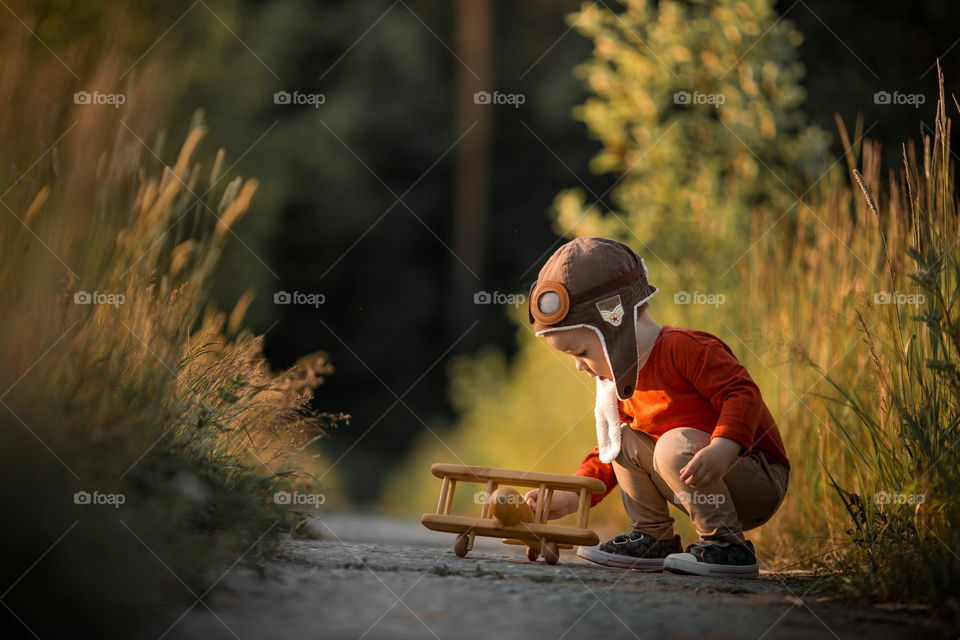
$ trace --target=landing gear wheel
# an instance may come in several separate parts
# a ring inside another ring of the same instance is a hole
[[[543,544],[542,547],[543,556],[546,563],[552,565],[556,564],[559,560],[559,550],[558,543],[554,541],[550,541]]]
[[[538,549],[531,547],[526,547],[526,555],[527,559],[531,562],[536,562],[539,556],[539,552]]]
[[[469,536],[462,533],[457,536],[453,548],[455,554],[459,557],[464,557],[468,554]]]

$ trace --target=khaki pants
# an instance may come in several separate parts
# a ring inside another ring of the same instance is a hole
[[[738,457],[724,477],[707,486],[700,486],[695,489],[679,480],[680,471],[700,449],[709,444],[710,434],[694,428],[679,428],[668,431],[657,439],[625,426],[622,430],[621,452],[612,464],[620,487],[625,510],[632,520],[633,528],[659,539],[665,539],[673,536],[673,519],[666,503],[671,502],[688,514],[702,539],[721,539],[743,541],[743,532],[758,527],[771,518],[781,504],[788,486],[789,471],[784,465],[768,460],[760,451]]]

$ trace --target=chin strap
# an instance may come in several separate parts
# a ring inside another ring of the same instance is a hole
[[[603,463],[610,463],[618,456],[621,448],[621,429],[626,423],[621,423],[619,409],[619,401],[615,382],[611,380],[602,381],[598,376],[596,383],[596,400],[595,409],[596,427],[599,458]]]

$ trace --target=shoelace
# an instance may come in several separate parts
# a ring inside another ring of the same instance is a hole
[[[730,546],[730,543],[726,543],[717,541],[708,541],[702,540],[690,543],[689,548],[703,549],[704,550],[714,548],[725,548]]]
[[[644,540],[648,535],[641,532],[632,532],[629,534],[619,534],[612,539],[613,544],[626,544]],[[620,540],[617,538],[623,538]]]

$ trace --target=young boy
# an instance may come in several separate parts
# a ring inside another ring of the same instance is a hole
[[[545,264],[531,290],[529,308],[536,335],[544,337],[550,346],[575,358],[577,369],[597,378],[597,446],[583,460],[575,474],[599,478],[607,485],[607,493],[593,495],[593,507],[619,483],[624,507],[632,522],[632,530],[594,547],[579,547],[578,556],[608,566],[704,575],[755,576],[759,573],[755,550],[742,534],[767,522],[781,505],[788,485],[789,462],[777,427],[754,382],[726,344],[710,333],[656,324],[647,309],[647,301],[659,290],[648,283],[645,263],[627,246],[609,239],[585,237],[564,244]],[[668,509],[669,501],[689,515],[701,539],[683,550]],[[558,518],[577,510],[578,494],[570,492],[554,492],[549,519]],[[538,490],[526,494],[535,509]]]

